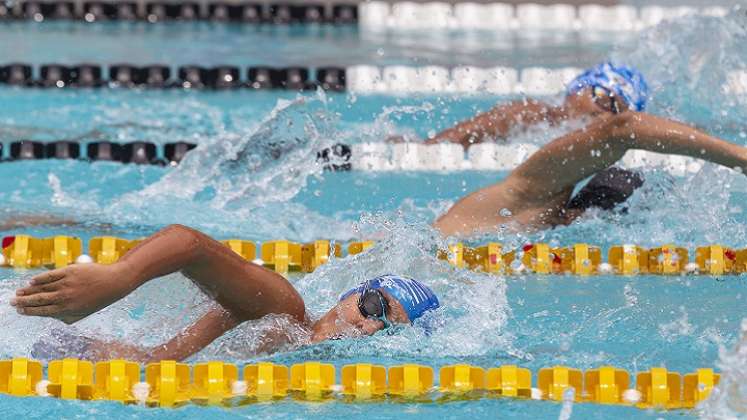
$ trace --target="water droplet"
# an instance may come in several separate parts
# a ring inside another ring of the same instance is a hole
[[[378,56],[383,57],[385,53],[384,49],[382,48],[378,48],[376,52]]]
[[[502,208],[499,212],[499,214],[503,217],[510,217],[512,216],[512,212],[508,209],[506,208]]]

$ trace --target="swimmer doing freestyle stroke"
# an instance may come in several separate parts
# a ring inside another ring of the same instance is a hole
[[[335,306],[315,322],[308,318],[302,297],[282,275],[245,260],[224,245],[193,229],[173,224],[145,240],[113,265],[88,264],[71,266],[35,275],[27,287],[19,289],[11,303],[23,315],[52,317],[68,323],[73,323],[117,301],[153,278],[180,271],[219,304],[165,344],[146,349],[133,344],[85,339],[85,357],[97,359],[121,357],[142,361],[185,358],[195,353],[238,324],[273,314],[284,315],[308,331],[308,342],[314,343],[329,339],[370,335],[391,325],[412,323],[429,311],[440,307],[436,295],[426,286],[416,280],[390,275],[374,278],[343,294]],[[607,66],[586,73],[572,83],[566,103],[584,102],[599,109],[585,127],[555,139],[526,160],[503,180],[465,196],[433,223],[443,235],[466,235],[494,230],[497,225],[511,221],[525,229],[540,229],[569,223],[591,207],[610,209],[625,201],[643,181],[638,175],[612,167],[630,148],[695,157],[742,171],[747,170],[747,149],[708,135],[687,125],[640,112],[645,102],[645,84],[635,84],[638,72]],[[436,137],[440,141],[465,141],[466,146],[477,140],[499,133],[493,117],[478,117]],[[528,115],[544,115],[533,101],[530,109],[517,111],[513,104],[506,108],[506,116],[494,115],[502,121],[526,122]],[[261,351],[272,351],[289,342],[283,330],[270,333]],[[572,192],[577,183],[594,174],[592,180],[573,197]],[[467,133],[461,140],[448,133]],[[500,209],[509,209],[511,216],[502,216]]]

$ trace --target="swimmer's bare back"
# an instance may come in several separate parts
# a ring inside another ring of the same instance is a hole
[[[659,153],[683,155],[706,160],[727,167],[747,171],[747,150],[743,147],[708,135],[690,126],[648,114],[629,111],[619,114],[607,114],[597,117],[587,127],[567,134],[547,144],[514,170],[505,180],[474,192],[463,198],[433,224],[445,235],[464,235],[494,231],[499,224],[516,223],[525,228],[545,228],[567,222],[568,215],[560,214],[569,199],[575,185],[587,177],[607,168],[620,160],[629,149],[640,149]]]
[[[74,265],[40,274],[32,278],[29,286],[19,289],[11,303],[23,315],[53,317],[67,323],[73,323],[116,302],[151,279],[180,271],[220,304],[187,329],[163,346],[163,353],[152,357],[182,359],[210,342],[243,321],[257,319],[269,314],[286,314],[299,323],[305,323],[305,305],[300,295],[284,277],[265,268],[247,261],[222,244],[195,230],[181,225],[172,225],[151,236],[129,252],[115,264],[109,265],[90,264]]]

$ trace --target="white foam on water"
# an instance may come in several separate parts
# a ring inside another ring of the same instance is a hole
[[[740,337],[734,347],[730,349],[720,346],[718,366],[721,371],[721,380],[711,393],[710,397],[698,407],[698,413],[702,419],[738,419],[747,417],[747,318],[742,320]]]
[[[747,113],[747,96],[723,88],[728,84],[731,72],[747,70],[747,15],[744,8],[737,7],[725,17],[688,16],[664,22],[642,33],[637,42],[617,49],[613,55],[614,60],[633,65],[644,74],[651,90],[650,110],[699,125],[707,124],[714,129],[725,129],[743,128]]]

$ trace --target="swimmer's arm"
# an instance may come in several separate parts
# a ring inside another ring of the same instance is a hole
[[[601,116],[586,127],[563,136],[546,145],[511,173],[505,182],[514,183],[517,190],[527,192],[527,198],[541,199],[551,197],[568,189],[587,177],[614,164],[630,149],[639,149],[660,153],[682,155],[706,160],[726,167],[747,170],[747,149],[707,134],[684,124],[643,113],[626,112],[621,114]]]
[[[438,134],[425,142],[428,144],[451,142],[461,144],[466,150],[470,145],[483,142],[487,138],[506,138],[514,127],[525,127],[545,121],[551,124],[556,123],[567,116],[562,108],[552,106],[545,103],[530,99],[526,99],[497,106],[489,111],[477,115],[456,125]]]
[[[193,324],[182,331],[166,343],[152,348],[149,350],[151,361],[166,360],[183,360],[201,350],[225,333],[238,325],[240,321],[230,314],[232,313],[219,306],[212,309]]]
[[[171,225],[143,241],[112,265],[91,264],[73,265],[39,274],[33,277],[29,285],[18,290],[10,303],[20,313],[25,315],[54,317],[68,323],[73,323],[112,304],[152,279],[180,271],[236,318],[242,320],[258,319],[269,314],[288,314],[301,322],[305,322],[305,308],[303,299],[286,278],[272,271],[248,261],[221,243],[196,230],[180,225]]]
[[[223,334],[236,326],[239,322],[227,311],[220,307],[214,307],[193,324],[183,330],[166,343],[152,347],[144,347],[128,343],[113,341],[94,341],[88,350],[92,358],[96,360],[108,360],[114,358],[123,358],[143,363],[156,362],[162,360],[183,360],[201,350]]]

